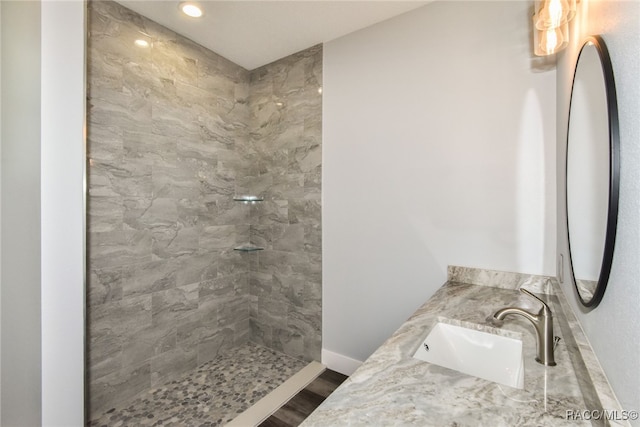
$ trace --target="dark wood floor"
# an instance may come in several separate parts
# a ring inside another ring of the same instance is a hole
[[[259,425],[262,427],[294,427],[299,425],[343,382],[346,380],[347,376],[331,370],[327,369],[322,374],[296,395],[277,411],[263,422]]]

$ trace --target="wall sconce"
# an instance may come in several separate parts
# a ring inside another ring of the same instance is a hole
[[[576,15],[576,0],[540,0],[536,2],[535,11],[533,18],[534,44],[534,54],[538,56],[544,56],[553,54],[565,48],[568,44],[568,38],[569,32],[568,27],[569,21]]]

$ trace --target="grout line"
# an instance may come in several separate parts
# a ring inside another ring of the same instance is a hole
[[[300,391],[308,385],[326,370],[325,366],[318,362],[312,361],[282,384],[257,402],[226,425],[228,427],[236,427],[257,426],[274,413]]]

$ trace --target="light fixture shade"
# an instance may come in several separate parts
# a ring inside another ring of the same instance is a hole
[[[563,49],[568,45],[569,35],[568,24],[566,23],[558,27],[550,29],[540,30],[534,27],[534,54],[537,56],[547,56],[558,52]],[[535,15],[533,19],[535,25],[537,17]]]
[[[571,21],[575,16],[577,11],[577,0],[567,0],[568,6],[567,22]]]
[[[568,22],[575,14],[575,0],[573,2],[573,11],[571,8],[571,1],[567,0],[542,0],[539,8],[536,8],[536,12],[534,22],[534,26],[539,30],[546,30],[560,27]]]

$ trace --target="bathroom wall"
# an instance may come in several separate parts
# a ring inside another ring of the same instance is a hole
[[[78,426],[84,423],[85,373],[85,226],[85,200],[86,145],[85,136],[86,90],[85,73],[86,5],[82,2],[53,2],[43,1],[40,20],[42,47],[41,55],[42,73],[41,96],[41,163],[41,318],[42,379],[41,384],[42,412],[41,424],[45,426]]]
[[[251,340],[306,360],[320,360],[321,342],[322,245],[321,238],[321,178],[322,144],[321,122],[322,114],[322,47],[319,45],[252,71],[250,77],[250,146],[245,154],[251,165],[251,173],[240,180],[248,192],[264,196],[265,201],[251,206],[251,241],[266,249],[253,255],[251,276]]]
[[[41,29],[41,5],[37,2],[0,2],[2,18],[0,28],[2,35],[2,90],[0,94],[2,106],[2,155],[0,167],[2,185],[0,202],[2,239],[1,312],[1,395],[1,425],[22,426],[40,425],[42,416],[41,371],[42,354],[41,349],[41,201],[40,161],[41,157]]]
[[[93,415],[146,389],[171,379],[213,358],[220,350],[231,348],[249,340],[248,262],[233,246],[249,239],[248,211],[234,200],[236,177],[247,175],[239,147],[248,142],[248,71],[180,36],[112,2],[89,1],[88,72],[88,189],[88,360],[90,411]],[[135,46],[135,39],[145,39],[150,45],[146,48]]]
[[[635,321],[640,303],[640,288],[637,281],[640,276],[640,161],[640,94],[638,53],[640,49],[640,3],[636,1],[590,1],[579,2],[579,10],[572,27],[573,38],[570,46],[559,55],[557,78],[558,99],[557,110],[557,149],[558,227],[557,252],[564,255],[564,277],[563,290],[573,305],[574,310],[623,408],[627,410],[640,410],[640,376],[636,373],[640,372],[640,322]],[[618,223],[616,243],[611,274],[606,292],[600,305],[591,311],[584,310],[577,300],[569,274],[567,231],[566,226],[565,170],[568,114],[573,74],[582,36],[600,34],[607,45],[612,61],[617,94],[619,119],[621,166]],[[640,420],[635,420],[633,425],[640,425]]]
[[[0,2],[2,90],[0,101],[2,105],[2,162],[0,166],[2,173],[2,224],[1,228],[3,269],[1,278],[2,308],[1,424],[13,426],[56,425],[82,425],[84,421],[84,226],[84,128],[85,94],[84,73],[85,5],[81,2],[31,2]]]
[[[333,41],[324,45],[323,188],[323,361],[345,361],[348,366],[369,356],[397,327],[445,281],[448,264],[552,276],[555,272],[556,211],[555,180],[555,70],[534,60],[530,42],[531,2],[434,2],[406,14]]]
[[[0,332],[2,329],[2,271],[2,211],[0,208]],[[2,151],[2,103],[3,99],[1,95],[0,96],[0,200],[2,200],[2,165],[1,161]],[[2,418],[2,368],[1,370],[2,362],[2,341],[0,337],[0,421]],[[0,94],[2,93],[2,60],[0,60]],[[0,58],[2,58],[2,33],[0,30]],[[2,7],[0,7],[0,22],[2,22]]]

